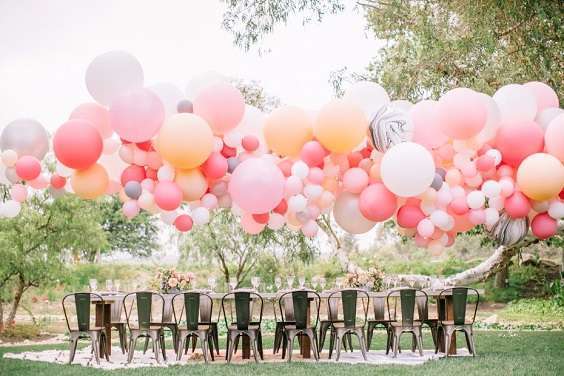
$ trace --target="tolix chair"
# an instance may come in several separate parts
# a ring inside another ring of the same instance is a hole
[[[397,357],[401,335],[404,333],[411,333],[413,337],[413,341],[418,349],[420,356],[423,356],[422,342],[421,319],[415,320],[415,313],[416,299],[424,299],[425,302],[420,304],[427,304],[428,298],[427,294],[423,291],[410,288],[403,288],[389,291],[386,298],[386,303],[388,306],[388,316],[394,320],[390,324],[388,344],[390,345],[386,350],[386,354],[388,354],[391,346],[393,350],[393,357]],[[394,300],[394,310],[392,314],[390,298]],[[399,299],[399,304],[396,303]]]

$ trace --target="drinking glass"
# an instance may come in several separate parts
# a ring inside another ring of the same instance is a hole
[[[106,289],[109,293],[110,292],[113,290],[113,281],[110,279],[108,279],[105,281],[106,285]]]
[[[317,290],[318,280],[318,276],[317,278],[316,276],[312,278],[311,283],[313,289],[316,290]]]
[[[121,281],[119,280],[114,280],[114,289],[117,293],[118,292],[120,291]]]
[[[304,288],[306,280],[305,276],[300,276],[298,279],[299,284],[300,288]]]
[[[274,281],[277,291],[280,290],[280,289],[282,285],[282,278],[280,276],[276,276],[274,280]]]
[[[258,289],[260,285],[260,277],[259,277],[256,276],[251,278],[251,283],[254,290],[258,291]]]
[[[321,291],[324,291],[326,286],[326,278],[324,277],[320,277],[319,279],[319,283]]]
[[[293,289],[292,288],[294,281],[295,277],[293,276],[287,276],[287,284],[289,289]]]
[[[343,278],[339,277],[337,278],[336,278],[335,282],[335,286],[337,289],[341,289],[343,284]]]
[[[208,284],[212,293],[215,290],[216,286],[216,278],[214,277],[209,277],[208,280]]]
[[[92,292],[97,291],[97,280],[95,279],[89,279],[89,283],[90,291]]]
[[[232,277],[231,277],[229,281],[229,285],[230,291],[236,290],[235,289],[237,285],[237,281],[236,278]]]

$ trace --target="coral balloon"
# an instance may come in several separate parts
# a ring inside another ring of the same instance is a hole
[[[397,199],[395,195],[385,188],[384,184],[376,183],[365,188],[359,196],[359,207],[362,214],[369,220],[377,222],[384,221],[390,218],[395,212],[397,208]]]
[[[203,173],[198,169],[192,169],[190,170],[177,170],[175,177],[175,181],[182,191],[184,201],[192,201],[199,200],[206,192],[208,188],[208,183]]]
[[[544,137],[542,129],[535,123],[531,121],[520,121],[522,122],[501,125],[496,136],[496,147],[501,152],[503,162],[513,167],[517,167],[526,157],[532,154],[543,151],[544,141]]]
[[[102,154],[103,146],[102,140],[97,130],[89,123],[83,120],[69,120],[58,128],[53,139],[53,147],[56,158],[63,164],[68,167],[75,169],[84,169],[94,164]]]
[[[177,168],[188,169],[197,167],[204,163],[211,153],[213,148],[213,134],[207,123],[201,117],[188,113],[183,113],[170,116],[161,127],[157,140],[157,148],[163,159],[172,165]]]
[[[229,184],[229,193],[234,203],[247,212],[251,214],[259,214],[268,212],[276,207],[282,199],[284,194],[285,180],[283,175],[279,168],[274,164],[265,160],[256,158],[251,158],[242,162],[235,170],[231,176]]]
[[[130,181],[142,182],[146,177],[146,173],[144,168],[140,166],[135,165],[131,165],[124,169],[121,175],[120,180],[123,187]]]
[[[544,137],[545,145],[545,150],[549,153],[556,157],[562,162],[564,162],[564,114],[558,116],[550,122],[546,129]]]
[[[260,144],[258,138],[252,135],[247,135],[243,137],[241,142],[244,149],[249,152],[253,152],[253,151],[257,150]]]
[[[276,109],[266,118],[263,129],[265,140],[269,148],[275,153],[281,156],[294,156],[298,155],[305,144],[312,139],[312,130],[313,124],[311,118],[305,111],[300,108],[292,106],[284,106]]]
[[[23,156],[19,158],[15,165],[16,172],[18,176],[22,179],[27,181],[32,180],[36,178],[40,175],[41,171],[41,166],[39,160],[33,156]]]
[[[360,234],[365,233],[374,227],[375,223],[365,218],[361,212],[359,206],[359,200],[358,196],[348,192],[344,192],[338,196],[333,209],[333,214],[336,221],[344,230],[352,234]]]
[[[300,153],[300,159],[306,163],[310,167],[319,167],[323,165],[323,161],[325,156],[326,156],[327,152],[319,142],[315,141],[309,141],[304,144]]]
[[[343,189],[346,191],[357,194],[363,191],[363,189],[367,186],[369,182],[369,178],[367,173],[360,168],[356,167],[347,170],[343,176]]]
[[[477,92],[466,88],[455,88],[445,93],[440,99],[438,103],[438,119],[441,131],[446,135],[454,139],[467,139],[479,133],[484,127],[487,117],[487,108],[484,101]]]
[[[241,219],[241,226],[243,230],[249,234],[255,235],[259,233],[264,229],[265,225],[266,224],[259,223],[254,220],[253,215],[249,213],[245,213]]]
[[[63,188],[66,184],[66,178],[58,175],[52,175],[50,179],[50,183],[53,188],[58,189],[59,189]]]
[[[179,215],[174,221],[175,226],[179,231],[184,232],[188,231],[192,228],[193,224],[192,218],[189,215],[185,214],[181,214],[183,215]]]
[[[448,137],[443,133],[440,127],[438,102],[431,100],[424,100],[417,103],[411,108],[410,113],[413,123],[413,141],[424,146],[429,149],[437,148],[444,144],[448,141]]]
[[[212,152],[208,158],[202,166],[202,170],[206,177],[210,179],[218,179],[222,177],[227,173],[228,169],[228,162],[226,158],[222,154],[218,152]]]
[[[69,119],[78,119],[83,120],[91,124],[100,134],[103,139],[107,138],[111,136],[113,132],[113,130],[110,124],[109,112],[106,108],[96,103],[84,103],[75,108],[71,114]]]
[[[222,135],[228,132],[237,126],[242,119],[245,111],[245,106],[244,99],[240,91],[232,85],[225,83],[218,83],[207,87],[200,91],[193,102],[193,112],[204,119],[209,125],[215,135]]]
[[[160,181],[156,186],[154,192],[154,199],[157,206],[163,210],[171,211],[176,209],[180,206],[183,197],[183,193],[180,187],[176,183],[168,181]]]
[[[82,170],[76,170],[71,177],[71,186],[76,195],[84,199],[94,199],[104,194],[109,186],[109,177],[104,167],[98,164],[94,164],[87,168]]]
[[[112,102],[110,109],[110,125],[121,138],[128,141],[137,143],[149,140],[157,134],[163,122],[165,116],[164,107],[158,96],[148,89],[137,89],[121,95]]]
[[[412,205],[404,205],[400,207],[397,213],[397,222],[400,227],[407,228],[416,228],[418,224],[421,220],[425,218],[425,215],[422,210],[418,206]]]
[[[368,124],[366,117],[362,110],[352,103],[344,100],[333,100],[321,108],[313,127],[313,132],[318,141],[327,149],[336,153],[347,153],[351,151],[362,142],[366,135]]]
[[[531,223],[531,229],[533,233],[537,238],[541,239],[545,239],[555,235],[557,231],[558,226],[556,220],[551,217],[546,213],[540,213],[534,217]]]
[[[548,200],[557,196],[564,186],[564,167],[560,161],[555,157],[549,154],[543,153],[538,153],[529,156],[520,165],[517,172],[517,183],[522,192],[528,197],[538,201]]]
[[[505,211],[507,215],[514,219],[523,218],[527,217],[528,214],[531,209],[531,205],[527,197],[520,192],[516,191],[504,200],[504,205]]]

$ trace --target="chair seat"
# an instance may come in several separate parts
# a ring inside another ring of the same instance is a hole
[[[359,325],[353,326],[345,326],[345,323],[342,321],[338,321],[340,322],[333,322],[333,327],[337,329],[349,329],[353,330],[355,329],[364,328],[364,327]]]
[[[255,324],[250,324],[252,325],[249,325],[247,330],[259,330],[260,328],[260,326]],[[233,324],[228,327],[228,330],[236,331],[237,330],[241,330],[243,329],[238,329],[236,324]]]
[[[389,324],[393,327],[417,327],[422,325],[423,324],[419,321],[413,321],[412,325],[405,325],[401,322],[397,321],[393,321]]]
[[[284,329],[289,330],[297,330],[297,329],[296,325],[284,325]],[[298,329],[300,330],[312,329],[310,330],[316,329],[313,326],[308,326],[305,328]]]
[[[159,324],[155,325],[156,324],[151,324],[148,329],[141,329],[138,327],[134,327],[130,329],[133,330],[137,330],[135,331],[144,330],[162,330],[163,328],[164,327]]]
[[[203,324],[199,324],[196,330],[209,330],[211,329],[211,325]],[[188,329],[184,326],[180,326],[179,329],[180,332],[188,332],[193,330]]]
[[[394,321],[395,320],[387,319],[379,319],[377,320],[368,320],[368,323],[389,323]]]
[[[447,321],[441,321],[440,324],[443,325],[453,326],[460,325],[473,325],[473,322],[469,321],[466,321],[462,324],[455,324],[453,320],[449,320]]]

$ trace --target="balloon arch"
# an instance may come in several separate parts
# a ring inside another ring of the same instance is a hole
[[[346,231],[355,234],[368,232],[377,222],[394,220],[403,234],[414,237],[417,245],[437,250],[452,245],[457,234],[483,224],[500,244],[513,244],[523,238],[530,228],[537,238],[548,238],[557,232],[557,220],[564,218],[564,110],[560,109],[557,95],[548,85],[538,82],[502,86],[492,97],[466,88],[454,88],[436,100],[423,100],[415,104],[402,100],[391,101],[383,87],[369,81],[353,84],[342,99],[334,99],[314,113],[292,106],[283,106],[267,114],[245,103],[240,91],[219,75],[207,74],[190,81],[186,95],[170,83],[144,87],[142,67],[133,56],[116,50],[96,57],[86,71],[86,86],[95,102],[78,105],[51,138],[41,124],[31,119],[17,119],[4,128],[1,135],[2,180],[10,185],[11,199],[0,205],[0,216],[14,217],[33,190],[50,189],[54,196],[67,191],[87,200],[110,194],[119,194],[125,217],[132,218],[142,210],[161,215],[162,220],[183,232],[208,222],[211,210],[228,207],[239,217],[242,228],[250,234],[258,234],[267,226],[275,230],[285,226],[314,238],[319,229],[316,221],[322,214],[332,212],[337,223]],[[51,148],[56,159],[55,173],[42,168],[41,162]]]

